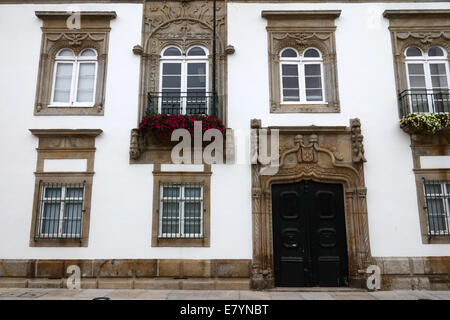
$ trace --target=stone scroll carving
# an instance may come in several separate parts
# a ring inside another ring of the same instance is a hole
[[[363,164],[365,160],[362,140],[361,125],[359,119],[350,119],[350,127],[320,127],[316,126],[302,127],[276,127],[279,131],[279,151],[280,157],[278,174],[270,175],[261,175],[261,164],[254,160],[252,166],[252,201],[253,259],[251,285],[253,289],[266,289],[274,286],[272,229],[272,202],[271,189],[273,184],[298,182],[305,179],[328,183],[341,183],[344,188],[345,216],[347,228],[347,242],[349,262],[349,272],[350,284],[356,286],[364,281],[364,276],[357,272],[366,268],[372,261],[369,238],[366,198],[367,190],[364,183]],[[260,137],[257,130],[261,128],[261,121],[255,119],[251,121],[252,135],[252,156],[256,160]]]

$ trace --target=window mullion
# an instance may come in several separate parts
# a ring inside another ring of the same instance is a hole
[[[70,100],[71,105],[74,105],[76,102],[76,92],[78,85],[78,81],[79,75],[78,77],[79,67],[79,63],[77,59],[76,58],[73,64],[74,65],[72,75],[71,91]]]
[[[298,62],[298,66],[299,72],[298,70],[299,78],[299,87],[300,99],[300,103],[305,104],[306,102],[306,81],[305,77],[304,66],[305,64],[301,61],[302,62]]]

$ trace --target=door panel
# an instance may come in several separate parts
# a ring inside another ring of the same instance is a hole
[[[347,254],[342,184],[326,184],[308,181],[292,184],[272,185],[274,263],[275,281],[275,286],[348,286]]]

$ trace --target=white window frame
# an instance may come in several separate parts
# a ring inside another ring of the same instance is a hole
[[[444,213],[443,211],[441,215],[437,215],[436,213],[431,214],[428,210],[428,208],[426,209],[427,219],[427,224],[429,224],[429,217],[436,217],[444,215],[445,223],[444,227],[450,227],[450,207],[448,199],[450,196],[450,191],[448,187],[447,189],[447,184],[450,184],[450,181],[441,181],[438,183],[424,183],[423,186],[424,194],[425,206],[427,206],[427,200],[439,200],[443,202],[443,207]],[[427,194],[425,189],[425,185],[441,185],[441,193],[437,194],[433,193],[429,193]],[[432,230],[430,225],[428,225],[428,232],[433,235],[448,235],[450,230],[442,230],[438,231]]]
[[[304,57],[298,54],[297,50],[291,47],[287,47],[280,51],[280,89],[281,105],[291,105],[306,104],[310,105],[317,104],[323,105],[324,104],[329,104],[326,100],[325,91],[325,83],[324,79],[323,62],[322,54],[320,50],[314,47],[309,47],[304,50],[303,53],[310,49],[314,49],[319,53],[319,57]],[[322,96],[322,101],[310,101],[306,100],[306,84],[305,69],[305,65],[320,65],[321,74]],[[285,101],[284,99],[283,74],[282,67],[284,64],[289,65],[297,65],[298,74],[299,92],[299,101]],[[297,53],[297,57],[282,57],[283,52],[289,49],[293,50]]]
[[[45,186],[42,190],[43,193],[40,211],[39,228],[39,233],[40,237],[45,238],[81,238],[82,232],[82,228],[84,208],[82,207],[80,223],[80,233],[68,234],[70,233],[63,233],[63,229],[65,206],[66,202],[75,203],[79,203],[83,206],[85,195],[85,186]],[[46,203],[53,204],[60,204],[60,209],[58,223],[58,233],[46,233],[43,231],[44,223],[43,225],[44,217],[44,209]],[[66,197],[66,188],[83,189],[82,197]],[[61,189],[61,197],[52,197],[46,198],[45,193],[46,189]]]
[[[53,73],[52,87],[50,104],[49,107],[93,107],[95,103],[95,99],[97,86],[98,58],[98,54],[96,50],[92,48],[87,48],[81,51],[78,56],[59,56],[59,53],[64,50],[73,50],[66,48],[62,48],[55,57],[55,61]],[[77,96],[79,77],[80,65],[89,63],[90,64],[94,63],[95,67],[94,76],[94,85],[93,90],[92,101],[86,102],[77,102]],[[54,101],[55,88],[56,82],[56,76],[58,64],[72,64],[72,75],[69,98],[69,102],[60,102]],[[82,53],[87,50],[91,50],[95,52],[96,56],[81,56]]]
[[[449,65],[447,57],[447,53],[445,49],[439,46],[432,46],[440,48],[443,52],[445,56],[438,56],[436,57],[432,56],[428,56],[428,52],[424,52],[419,48],[415,46],[409,46],[404,50],[407,84],[409,90],[421,90],[419,89],[411,88],[410,80],[409,67],[410,64],[422,64],[424,69],[425,85],[425,90],[433,90],[430,65],[438,63],[445,65],[446,74],[447,78],[448,90],[450,87],[450,78]],[[419,49],[423,56],[407,56],[406,53],[408,49],[414,47]],[[428,114],[432,111],[430,106],[433,106],[432,95],[426,94],[427,100]],[[410,103],[412,108],[413,101],[410,96]],[[411,112],[414,110],[410,110]]]
[[[204,220],[204,185],[192,184],[187,183],[183,184],[166,185],[162,184],[160,187],[160,199],[159,220],[159,238],[203,238],[204,234],[203,222]],[[179,232],[163,233],[162,231],[163,209],[163,203],[169,201],[178,203],[179,211]],[[186,234],[184,228],[185,216],[185,204],[188,200],[192,200],[200,203],[200,233],[192,233]],[[163,189],[167,187],[172,188],[179,188],[180,190],[178,197],[164,197]],[[186,198],[185,193],[185,187],[190,188],[200,188],[200,197],[192,197]]]
[[[208,57],[209,53],[207,48],[203,46],[199,45],[194,45],[189,47],[185,54],[183,54],[181,49],[175,46],[169,46],[165,48],[161,51],[160,67],[159,84],[159,91],[162,95],[163,87],[162,88],[163,73],[163,63],[181,63],[181,78],[180,93],[187,93],[187,88],[188,66],[189,63],[205,63],[205,94],[209,93],[209,61]],[[202,48],[205,52],[205,56],[188,56],[187,52],[196,46]],[[170,48],[176,48],[181,52],[181,56],[164,56],[164,52]],[[187,108],[187,97],[181,97],[181,114],[186,114]],[[162,100],[161,96],[158,100],[158,113],[161,113],[162,109]],[[209,115],[210,105],[210,99],[207,99],[207,112]]]

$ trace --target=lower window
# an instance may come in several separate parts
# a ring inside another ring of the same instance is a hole
[[[160,183],[160,198],[159,219],[159,238],[203,238],[203,213],[204,209],[203,200],[203,185],[196,183],[172,184]]]
[[[425,200],[425,209],[427,214],[428,228],[428,234],[430,237],[437,236],[450,236],[450,181],[430,180],[423,179],[423,183]]]
[[[85,190],[85,182],[75,183],[60,183],[46,182],[39,181],[39,196],[38,194],[39,203],[36,209],[35,234],[35,239],[82,239],[82,229],[84,208]]]

